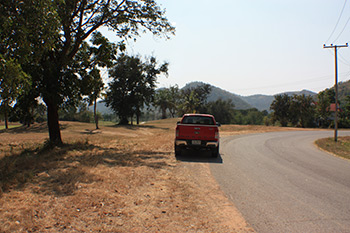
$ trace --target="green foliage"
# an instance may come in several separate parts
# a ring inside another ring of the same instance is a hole
[[[65,102],[74,102],[81,97],[80,85],[75,56],[83,46],[83,42],[99,28],[105,26],[114,31],[117,37],[124,38],[131,38],[139,35],[140,31],[149,31],[156,36],[167,37],[175,31],[166,18],[165,13],[154,0],[132,0],[118,1],[114,0],[68,1],[57,0],[25,1],[0,1],[0,54],[4,54],[8,57],[17,58],[26,73],[30,74],[35,87],[47,106],[48,110],[48,122],[50,139],[52,143],[62,144],[58,119],[58,108]],[[97,48],[96,56],[99,66],[109,55],[103,52],[109,49],[104,46]],[[105,44],[104,38],[97,36],[93,44]]]
[[[170,105],[170,94],[169,89],[165,88],[156,91],[154,99],[154,106],[158,107],[162,113],[162,119],[166,119],[167,117],[167,110]]]
[[[272,117],[272,123],[279,122],[282,127],[286,127],[288,124],[292,126],[303,127],[314,127],[316,122],[315,115],[315,106],[313,98],[311,96],[301,95],[297,95],[289,96],[286,94],[281,95],[276,95],[274,100],[271,105],[271,110],[273,110]]]
[[[218,100],[213,102],[209,102],[206,106],[206,113],[208,113],[214,115],[217,122],[219,122],[223,124],[227,124],[231,123],[234,115],[234,107],[235,107],[231,99],[226,100],[218,99]]]
[[[289,119],[290,99],[290,98],[287,94],[283,94],[281,95],[277,95],[276,94],[275,99],[272,103],[270,109],[273,110],[272,119],[273,123],[275,123],[277,121],[279,121],[282,127],[286,127],[288,123]]]
[[[211,86],[207,84],[203,84],[196,87],[193,87],[181,90],[181,102],[179,107],[179,111],[180,115],[182,115],[186,113],[204,113],[206,109],[205,110],[205,106],[207,102],[207,98],[211,91]]]
[[[312,97],[311,96],[307,96],[303,94],[304,95],[295,95],[291,97],[290,98],[289,120],[292,124],[292,125],[304,128],[307,127],[314,127],[315,125],[315,105]]]
[[[153,105],[161,110],[162,114],[162,119],[168,118],[167,117],[167,110],[168,110],[172,117],[175,117],[180,100],[180,93],[179,89],[177,85],[173,86],[169,87],[171,88],[163,88],[156,91],[154,99]]]
[[[346,97],[342,106],[342,111],[340,113],[339,127],[344,128],[350,128],[350,95]]]
[[[326,89],[325,91],[321,91],[317,96],[316,112],[316,116],[318,123],[319,127],[326,128],[330,126],[331,124],[331,113],[329,110],[331,103],[335,103],[335,93],[334,89]]]
[[[234,114],[231,123],[235,124],[244,125],[261,125],[265,124],[266,118],[268,114],[267,111],[262,111],[262,112],[255,108],[251,108],[253,109],[241,110],[234,110]]]
[[[0,110],[3,114],[5,119],[5,128],[8,129],[8,115],[17,98],[28,88],[30,84],[28,78],[27,74],[23,71],[21,65],[14,59],[10,58],[6,59],[5,57],[0,54]]]
[[[132,117],[136,115],[138,119],[141,114],[141,110],[145,105],[149,105],[153,100],[156,84],[157,77],[161,74],[167,74],[167,70],[168,64],[166,63],[158,66],[155,57],[149,57],[146,61],[142,61],[140,57],[122,55],[118,57],[116,65],[110,70],[110,77],[114,79],[109,83],[109,88],[107,91],[105,101],[107,106],[110,106],[120,119],[120,124],[128,124],[128,118]]]
[[[88,110],[88,109],[84,102],[81,102],[81,103],[78,110],[75,106],[70,105],[65,107],[65,108],[60,109],[59,114],[59,119],[65,121],[76,121],[81,122],[90,123],[94,122],[95,118],[94,113]],[[97,112],[97,116],[99,120],[103,118],[101,113]]]

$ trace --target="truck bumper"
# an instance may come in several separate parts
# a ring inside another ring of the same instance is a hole
[[[175,146],[181,147],[196,148],[215,148],[219,146],[219,141],[207,141],[203,140],[202,139],[201,144],[192,144],[192,140],[186,140],[178,139],[176,140],[175,141]]]

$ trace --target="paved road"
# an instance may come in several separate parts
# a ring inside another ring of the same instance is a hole
[[[221,156],[224,163],[215,163],[211,164],[212,173],[226,194],[241,212],[249,224],[258,232],[350,232],[350,161],[335,157],[317,149],[313,143],[317,138],[332,137],[333,131],[295,131],[291,132],[280,132],[250,135],[226,137],[221,140]],[[345,132],[339,132],[339,135],[350,135],[350,131]]]

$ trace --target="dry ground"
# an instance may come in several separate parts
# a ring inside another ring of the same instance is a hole
[[[230,203],[211,176],[208,162],[192,162],[176,160],[173,151],[174,131],[177,119],[157,121],[137,126],[102,126],[100,130],[94,130],[94,124],[61,122],[62,134],[66,146],[49,150],[44,148],[48,136],[46,124],[36,124],[27,129],[22,127],[0,132],[0,232],[55,232],[59,231],[94,232],[253,232],[233,205]],[[294,130],[285,128],[258,126],[221,126],[221,136],[283,130]]]
[[[315,142],[318,147],[336,156],[347,159],[350,159],[350,136],[346,136],[342,137],[338,137],[338,141],[336,142],[335,143],[334,138],[326,138],[320,139]]]

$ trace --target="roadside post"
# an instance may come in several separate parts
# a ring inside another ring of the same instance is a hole
[[[337,52],[338,48],[347,47],[348,47],[348,43],[344,44],[346,45],[336,45],[330,44],[329,46],[323,45],[323,48],[334,48],[335,62],[335,117],[334,122],[335,120],[334,133],[334,141],[337,142],[338,130],[338,92],[338,73],[337,56]]]

